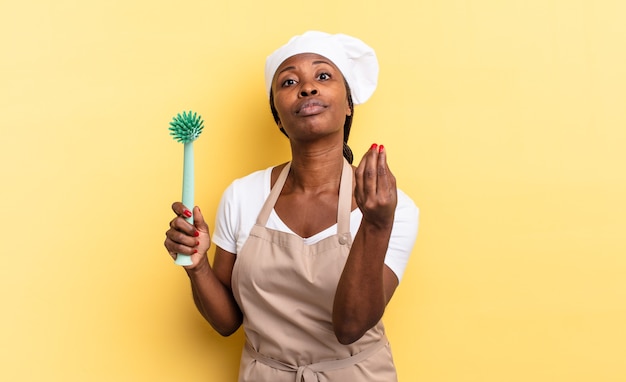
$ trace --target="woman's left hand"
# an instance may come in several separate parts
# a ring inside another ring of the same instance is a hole
[[[397,203],[397,194],[396,181],[387,164],[386,151],[383,145],[373,144],[370,149],[366,152],[355,171],[356,184],[355,189],[355,196],[357,204],[362,212],[364,221],[378,228],[391,229],[393,223],[395,210]]]

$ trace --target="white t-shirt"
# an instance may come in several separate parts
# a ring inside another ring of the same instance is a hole
[[[262,207],[270,192],[272,166],[233,181],[223,194],[218,208],[215,227],[212,239],[215,244],[226,251],[236,254],[240,251],[246,241]],[[385,259],[385,263],[397,276],[401,280],[417,235],[419,211],[413,201],[402,191],[398,189],[398,201],[388,249]],[[337,233],[336,224],[308,238],[302,238],[304,243],[310,245]],[[281,220],[273,209],[266,226],[271,229],[294,234]],[[356,235],[363,215],[358,207],[350,213],[350,229],[353,239]]]

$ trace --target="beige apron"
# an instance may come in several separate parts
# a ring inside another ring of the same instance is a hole
[[[397,379],[390,348],[381,321],[359,340],[349,345],[341,345],[336,338],[332,326],[332,310],[335,291],[352,243],[350,231],[350,220],[353,172],[348,162],[344,161],[340,188],[337,223],[337,235],[330,236],[313,245],[306,245],[299,236],[266,228],[267,221],[289,173],[290,163],[285,166],[269,195],[246,242],[237,256],[232,275],[233,293],[244,314],[243,325],[246,337],[246,343],[242,355],[239,374],[239,382],[318,382],[335,381],[348,382],[371,381],[391,382]]]

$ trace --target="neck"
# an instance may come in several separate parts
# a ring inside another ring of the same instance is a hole
[[[289,179],[293,190],[308,191],[321,191],[333,188],[338,189],[343,167],[343,142],[339,145],[319,147],[295,148],[292,145],[292,161]]]

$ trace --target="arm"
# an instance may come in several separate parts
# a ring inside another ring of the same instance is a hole
[[[393,225],[395,208],[397,204],[397,194],[395,178],[388,168],[384,149],[373,146],[363,158],[355,172],[356,185],[355,194],[357,204],[363,213],[363,218],[359,229],[354,239],[349,256],[338,284],[333,307],[333,328],[340,343],[347,344],[352,343],[362,337],[364,333],[378,323],[398,284],[398,280],[394,273],[384,263]]]
[[[194,208],[194,225],[187,223],[183,218],[189,211],[180,203],[175,203],[172,207],[177,217],[170,222],[170,228],[166,233],[165,247],[173,258],[178,253],[191,255],[192,265],[184,267],[190,279],[194,301],[199,311],[218,333],[226,337],[235,332],[242,323],[242,314],[233,296],[230,286],[230,280],[236,256],[218,247],[216,249],[213,267],[209,263],[207,253],[211,245],[210,236],[208,227],[198,207]]]
[[[216,249],[213,267],[210,266],[208,261],[201,263],[197,268],[185,268],[190,279],[195,304],[199,311],[217,332],[224,336],[228,336],[236,331],[242,323],[242,314],[233,296],[230,281],[233,268],[236,256],[218,247]]]

